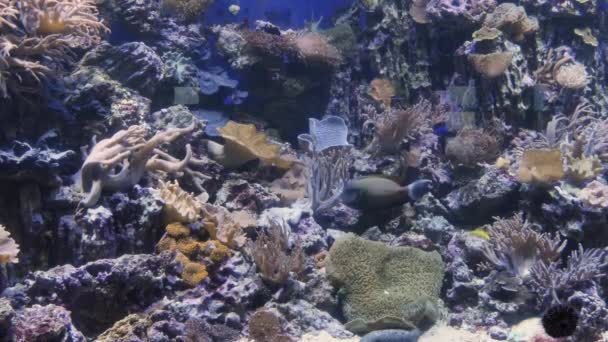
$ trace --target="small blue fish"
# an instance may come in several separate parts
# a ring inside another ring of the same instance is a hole
[[[231,95],[227,95],[224,99],[224,105],[229,106],[235,105],[234,98],[232,94]]]
[[[446,124],[445,123],[441,123],[441,124],[436,125],[433,130],[434,134],[440,137],[444,137],[448,135],[449,134],[449,130]]]

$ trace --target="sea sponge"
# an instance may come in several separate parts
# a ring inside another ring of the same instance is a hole
[[[5,226],[0,225],[0,264],[12,263],[16,263],[20,260],[18,260],[19,247],[15,240],[10,237],[10,233],[7,231]]]
[[[479,163],[488,162],[495,159],[499,153],[499,144],[497,138],[482,129],[466,128],[459,132],[457,136],[448,140],[445,150],[446,156],[452,161],[460,165],[467,167],[476,167]]]
[[[337,240],[331,248],[326,263],[326,271],[331,283],[340,288],[343,295],[343,312],[348,322],[345,327],[358,334],[377,329],[401,328],[412,329],[421,323],[435,320],[437,312],[436,304],[438,300],[444,274],[444,264],[438,252],[427,252],[411,247],[390,247],[380,242],[370,241],[351,234],[347,234]]]
[[[391,80],[385,79],[375,79],[370,83],[370,87],[368,93],[373,99],[384,104],[385,110],[389,110],[391,106],[392,97],[396,95],[395,89],[393,84]]]
[[[181,276],[183,280],[187,283],[192,286],[196,286],[208,277],[208,273],[205,265],[201,263],[193,262],[185,262],[183,265],[183,270]]]
[[[571,62],[560,66],[556,65],[554,69],[554,79],[557,83],[563,87],[571,89],[582,89],[586,87],[589,82],[590,77],[589,76],[584,65],[580,63],[576,62]]]
[[[472,54],[468,55],[468,60],[472,65],[476,71],[486,78],[491,79],[498,77],[504,74],[504,73],[511,64],[513,57],[513,53],[509,52],[493,52],[495,53],[483,54]]]
[[[281,146],[277,144],[270,142],[265,134],[257,131],[255,125],[251,124],[240,124],[230,120],[224,127],[217,129],[226,142],[224,146],[218,144],[213,142],[209,142],[210,152],[219,163],[228,168],[233,168],[241,166],[250,161],[258,159],[264,164],[271,165],[287,170],[292,166],[294,160],[281,155]]]
[[[597,47],[598,45],[598,40],[594,35],[590,27],[586,27],[584,28],[578,28],[574,29],[574,33],[582,38],[585,44],[589,45],[593,47]]]
[[[529,183],[539,185],[549,185],[564,178],[565,174],[560,150],[555,149],[529,149],[524,151],[522,159],[520,163],[517,175],[518,180],[523,183]]]
[[[161,199],[166,203],[163,209],[163,213],[165,224],[177,222],[184,223],[191,223],[197,220],[200,216],[202,208],[202,203],[197,200],[193,195],[183,190],[176,181],[174,182],[167,182],[159,181]]]
[[[586,186],[580,193],[579,196],[583,201],[592,206],[597,207],[604,208],[608,208],[608,185],[605,184],[598,181],[593,181]]]

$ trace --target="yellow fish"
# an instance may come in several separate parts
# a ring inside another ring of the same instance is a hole
[[[490,240],[490,235],[482,228],[478,228],[469,232],[471,235],[476,236],[482,238],[486,240]]]

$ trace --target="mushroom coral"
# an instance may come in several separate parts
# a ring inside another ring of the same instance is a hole
[[[13,0],[3,0],[0,5],[0,98],[23,98],[28,94],[37,94],[45,80],[61,72],[63,67],[73,61],[73,48],[88,48],[100,42],[101,36],[109,31],[99,18],[94,0],[23,0],[18,2]]]
[[[185,128],[175,128],[155,134],[151,139],[145,140],[147,130],[141,126],[132,126],[125,130],[121,130],[109,138],[95,144],[85,161],[81,169],[81,182],[82,190],[87,194],[82,203],[85,207],[91,207],[95,205],[100,197],[103,190],[119,191],[137,184],[146,171],[161,171],[172,173],[184,170],[193,155],[190,146],[186,145],[186,155],[182,161],[176,161],[165,158],[166,154],[156,148],[161,144],[171,142],[183,135],[191,132],[196,128],[195,124]]]
[[[251,124],[240,124],[230,120],[224,127],[216,129],[225,140],[225,144],[223,146],[214,142],[209,141],[208,146],[211,153],[219,163],[228,168],[235,168],[241,166],[250,161],[258,159],[264,164],[276,166],[281,169],[289,169],[293,163],[294,159],[281,155],[281,146],[277,144],[270,142],[265,134],[257,131],[255,125]]]

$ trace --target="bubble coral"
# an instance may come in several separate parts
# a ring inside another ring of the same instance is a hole
[[[18,260],[19,247],[13,238],[10,237],[10,233],[7,231],[5,226],[0,225],[0,264],[12,263],[16,263],[20,260]]]

